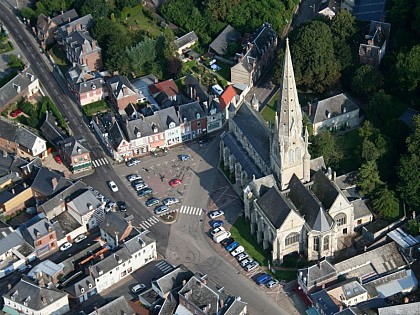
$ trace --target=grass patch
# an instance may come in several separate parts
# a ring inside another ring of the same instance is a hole
[[[297,277],[297,270],[275,270],[275,277],[279,280],[283,280],[287,282],[289,282],[295,280]]]
[[[121,18],[117,21],[126,28],[128,32],[133,34],[138,32],[139,30],[148,36],[153,38],[157,38],[161,33],[160,29],[157,25],[157,21],[152,18],[146,16],[143,11],[143,5],[139,4],[133,7],[125,7],[121,13]]]
[[[85,114],[89,118],[98,113],[101,113],[108,112],[110,109],[108,105],[105,100],[102,100],[95,102],[85,105],[82,107]]]
[[[277,108],[277,103],[279,95],[279,89],[273,96],[267,104],[266,104],[261,112],[262,117],[268,122],[272,122],[275,120],[275,116]]]
[[[343,158],[340,162],[338,168],[340,173],[344,174],[348,172],[356,170],[360,167],[361,163],[361,151],[360,153],[361,145],[361,139],[358,133],[358,129],[355,129],[337,137],[337,142],[340,148],[343,152]]]
[[[0,43],[0,54],[6,53],[9,52],[13,50],[13,46],[10,41],[5,41]]]
[[[230,81],[231,75],[230,66],[227,64],[223,63],[219,61],[216,63],[221,69],[216,72],[217,74],[225,80],[228,81]]]
[[[230,230],[233,238],[241,245],[242,245],[247,253],[262,266],[267,264],[267,261],[271,259],[269,251],[264,251],[261,246],[257,243],[256,238],[251,234],[250,229],[248,225],[243,217],[238,217],[234,224],[232,226]]]
[[[182,74],[185,75],[190,74],[191,72],[191,70],[195,72],[193,69],[196,65],[196,61],[192,60],[184,63],[183,62]]]

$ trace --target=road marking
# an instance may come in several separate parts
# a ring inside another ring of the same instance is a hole
[[[97,168],[98,167],[104,165],[109,164],[109,161],[105,158],[100,158],[92,161],[93,167]]]

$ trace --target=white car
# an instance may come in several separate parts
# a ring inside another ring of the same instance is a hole
[[[67,242],[66,242],[61,246],[60,247],[60,251],[65,251],[72,247],[72,244]]]
[[[247,272],[251,271],[255,269],[259,266],[259,263],[255,261],[252,262],[248,264],[244,267]]]
[[[74,240],[75,243],[78,243],[82,241],[88,237],[84,234],[81,234],[77,236]]]
[[[163,198],[162,203],[165,205],[170,205],[175,204],[179,202],[178,198],[174,197],[169,197],[164,199]]]
[[[244,247],[242,246],[238,246],[236,249],[231,252],[231,254],[232,256],[236,256],[241,253],[244,252]]]
[[[247,259],[243,259],[240,263],[242,267],[244,267],[249,264],[253,262],[253,259],[249,258],[245,258]]]
[[[268,288],[272,288],[276,286],[277,284],[278,286],[279,281],[274,279],[271,280],[266,283],[266,287]]]
[[[128,161],[127,161],[126,165],[129,167],[130,167],[140,164],[140,160],[135,158],[132,159]]]
[[[216,210],[218,211],[214,211],[209,214],[210,219],[214,219],[219,217],[223,215],[224,215],[224,211],[220,210]]]
[[[136,180],[140,180],[143,178],[140,175],[136,174],[132,174],[127,176],[128,181],[132,182]]]
[[[218,227],[214,229],[211,231],[211,235],[213,236],[220,232],[225,231],[225,228],[221,226],[222,227]]]
[[[146,288],[146,285],[144,284],[138,284],[136,285],[131,289],[133,293],[136,293]]]
[[[109,181],[108,184],[110,188],[113,192],[117,192],[118,190],[118,188],[114,181]]]

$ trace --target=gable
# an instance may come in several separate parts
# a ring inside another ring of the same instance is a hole
[[[286,231],[290,229],[295,228],[299,226],[301,226],[301,227],[305,224],[305,220],[295,211],[290,211],[289,213],[281,225],[278,229],[281,231]]]

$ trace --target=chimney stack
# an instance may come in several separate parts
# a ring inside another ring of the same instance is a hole
[[[53,177],[51,180],[53,190],[54,189],[55,189],[57,185],[58,181],[57,183],[57,178]]]
[[[308,102],[308,116],[311,116],[312,112],[312,106],[311,102]]]

